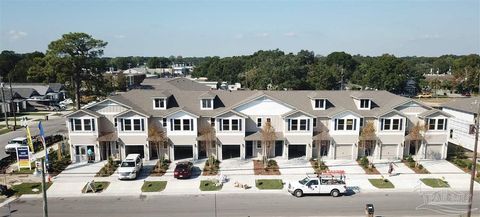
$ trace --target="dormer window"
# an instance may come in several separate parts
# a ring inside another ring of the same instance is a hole
[[[370,109],[371,107],[371,100],[369,99],[360,99],[360,109]]]
[[[156,109],[166,109],[166,99],[164,98],[155,98],[153,101],[153,108]]]
[[[314,99],[314,109],[317,110],[325,110],[326,108],[326,99]]]
[[[209,109],[213,109],[213,99],[201,99],[201,109],[207,110]]]

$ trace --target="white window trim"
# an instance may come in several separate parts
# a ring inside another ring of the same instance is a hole
[[[258,117],[256,121],[256,124],[257,128],[262,128],[263,126],[263,119],[259,117]]]
[[[213,100],[214,99],[201,99],[200,102],[200,106],[201,110],[213,110],[214,105],[212,104],[214,103]],[[207,100],[210,101],[210,107],[204,107],[203,104],[203,100]]]
[[[333,125],[334,131],[356,131],[358,130],[356,124],[357,126],[356,120],[358,119],[354,118],[338,118],[333,120]],[[351,130],[348,130],[347,127],[348,120],[352,120],[353,121],[352,128]],[[338,128],[339,124],[338,125],[339,120],[343,120],[344,122],[343,129],[340,129]]]
[[[306,132],[311,131],[311,122],[309,118],[291,118],[287,119],[287,131],[290,132]],[[297,128],[296,130],[292,129],[292,120],[297,120]],[[306,125],[306,129],[305,130],[301,130],[301,121],[304,120]]]
[[[359,102],[359,110],[370,110],[371,108],[372,100],[370,99],[360,99]],[[362,106],[362,100],[368,100],[368,106],[364,108]]]
[[[153,98],[153,109],[156,110],[166,110],[166,106],[167,102],[166,98],[160,97],[156,98]],[[164,103],[162,104],[165,106],[161,107],[156,107],[156,100],[163,100]]]
[[[403,118],[384,118],[380,119],[380,126],[381,131],[388,131],[392,132],[403,131],[404,129],[404,123]],[[394,120],[398,120],[399,122],[399,129],[393,129],[393,122]],[[385,128],[385,120],[390,120],[390,128],[388,129]],[[383,125],[383,130],[382,128]]]
[[[195,119],[191,118],[171,118],[173,119],[169,119],[170,125],[169,130],[173,132],[179,132],[183,131],[188,132],[195,131]],[[176,120],[180,120],[180,128],[179,130],[175,130],[175,125],[174,121]],[[188,120],[189,122],[189,130],[184,130],[184,120]]]
[[[78,132],[96,132],[97,128],[96,123],[97,125],[97,122],[95,118],[87,117],[83,117],[81,118],[71,118],[69,124],[70,131],[75,133]],[[90,122],[91,130],[85,130],[85,120],[90,120]],[[82,129],[76,130],[75,127],[75,120],[80,120],[80,128]],[[73,122],[73,126],[72,124],[71,122]]]
[[[429,118],[427,119],[428,121],[426,125],[427,125],[427,131],[446,131],[448,127],[448,118],[440,117],[442,118],[438,117],[440,118]],[[438,120],[442,119],[444,120],[443,126],[444,124],[443,129],[438,129]],[[430,129],[430,120],[435,120],[435,129]]]
[[[122,132],[145,132],[146,125],[145,122],[146,122],[144,118],[119,118],[121,122],[121,125],[119,127],[119,131]],[[140,120],[140,130],[135,130],[134,127],[134,120]],[[130,120],[131,128],[130,130],[125,130],[125,120]],[[142,125],[143,122],[143,127]]]
[[[243,124],[243,122],[241,118],[220,118],[222,119],[217,119],[218,121],[218,128],[219,132],[242,132],[244,127],[242,126]],[[238,130],[232,130],[232,121],[234,120],[238,120]],[[223,127],[223,122],[224,120],[228,121],[228,124],[229,130],[224,130]]]
[[[313,101],[313,110],[324,110],[326,109],[327,99],[315,99],[311,100]],[[316,101],[319,100],[323,101],[323,107],[316,107]]]

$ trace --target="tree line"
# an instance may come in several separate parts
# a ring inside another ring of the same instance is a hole
[[[416,87],[420,90],[433,85],[426,81],[424,75],[426,73],[452,74],[453,80],[444,81],[447,88],[454,89],[460,92],[476,90],[480,73],[480,56],[476,54],[458,56],[452,55],[446,55],[438,57],[399,57],[389,54],[373,57],[369,56],[353,55],[343,52],[333,52],[326,56],[315,55],[313,51],[303,50],[296,54],[283,52],[277,49],[265,51],[261,50],[251,55],[228,57],[208,57],[199,65],[195,69],[192,76],[199,77],[206,77],[210,80],[226,81],[231,83],[240,82],[248,89],[269,89],[282,90],[287,89],[302,90],[306,89],[323,90],[341,89],[343,85],[351,84],[355,88],[386,90],[391,92],[400,94],[405,92],[405,88],[409,80],[415,81]]]
[[[66,33],[61,38],[49,43],[47,51],[43,53],[37,51],[30,53],[21,54],[5,50],[0,53],[0,74],[2,81],[51,83],[55,82],[64,83],[80,109],[80,95],[105,96],[115,90],[125,90],[125,78],[122,73],[117,77],[103,73],[111,69],[122,70],[145,65],[150,68],[158,68],[167,67],[174,63],[189,63],[196,66],[192,76],[197,77],[206,77],[210,80],[233,83],[240,82],[245,87],[251,89],[262,89],[283,90],[287,89],[300,90],[314,89],[319,90],[328,90],[341,89],[348,84],[355,88],[386,90],[395,93],[404,93],[407,81],[413,80],[419,89],[436,85],[449,89],[455,89],[460,92],[476,90],[480,74],[480,56],[476,54],[458,56],[454,55],[446,55],[438,57],[397,57],[389,54],[373,57],[369,56],[353,55],[343,52],[333,52],[325,56],[315,55],[313,51],[303,50],[295,54],[291,53],[286,53],[278,49],[274,50],[261,50],[250,55],[226,57],[184,57],[180,56],[160,57],[144,57],[140,56],[118,57],[103,57],[103,51],[109,43],[102,40],[96,39],[85,33]],[[432,71],[440,74],[451,73],[455,79],[444,81],[426,81],[423,74]]]

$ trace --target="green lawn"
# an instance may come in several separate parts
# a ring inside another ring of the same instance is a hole
[[[104,191],[109,186],[110,182],[95,182],[95,193],[99,193]],[[87,190],[87,186],[86,184],[82,190],[82,193],[94,193],[90,190],[86,191]]]
[[[268,190],[279,189],[283,189],[283,183],[281,179],[257,179],[256,182],[256,187],[261,190]]]
[[[33,173],[35,170],[35,165],[33,165],[32,169],[24,168],[20,168],[20,170],[13,171],[13,174],[33,174]]]
[[[374,186],[381,189],[392,188],[394,188],[393,182],[392,184],[388,179],[369,179],[369,182]]]
[[[429,178],[422,178],[424,179],[420,179],[424,184],[433,188],[443,188],[450,187],[448,183],[448,182],[441,180],[443,179]]]
[[[37,182],[35,183],[22,183],[18,185],[13,185],[12,187],[13,193],[17,195],[28,194],[38,194],[42,192],[42,190],[41,183]],[[53,183],[45,183],[47,184],[46,188],[48,189],[51,185]],[[31,191],[34,189],[38,189],[38,191]]]
[[[166,188],[167,182],[168,181],[145,181],[141,189],[143,193],[144,192],[158,192],[162,191]]]
[[[203,191],[218,191],[222,189],[222,185],[218,186],[213,182],[209,180],[201,180],[200,186],[200,190]]]

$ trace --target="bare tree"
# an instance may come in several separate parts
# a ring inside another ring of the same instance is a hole
[[[265,168],[267,164],[267,159],[269,158],[269,154],[274,144],[276,139],[276,135],[274,127],[271,124],[271,122],[267,121],[264,125],[260,131],[261,131],[261,135],[262,153],[262,157],[264,165]]]
[[[203,150],[205,150],[209,161],[210,165],[213,165],[213,153],[211,150],[211,146],[214,145],[215,147],[215,153],[217,153],[218,152],[216,142],[216,132],[214,127],[210,125],[205,125],[200,128],[199,133],[202,138],[202,143],[199,147]]]
[[[318,148],[317,149],[317,159],[320,160],[321,156],[321,146],[330,140],[329,131],[329,129],[324,125],[322,123],[317,134],[315,137],[315,141],[314,141]]]
[[[420,143],[424,138],[424,134],[427,129],[427,127],[425,124],[421,124],[421,123],[417,121],[417,122],[410,130],[408,135],[410,141],[414,141],[415,147],[415,156],[416,154],[417,156]]]
[[[361,130],[359,140],[360,138],[360,144],[361,148],[363,151],[363,155],[366,155],[365,148],[366,150],[366,147],[372,144],[372,141],[375,142],[377,137],[376,136],[376,129],[375,129],[373,121],[367,121],[367,122],[363,128]]]
[[[167,133],[154,122],[152,120],[149,124],[148,135],[148,141],[152,144],[156,146],[157,155],[160,159],[160,147],[168,141],[166,134]],[[170,161],[170,151],[168,151],[168,157]]]

